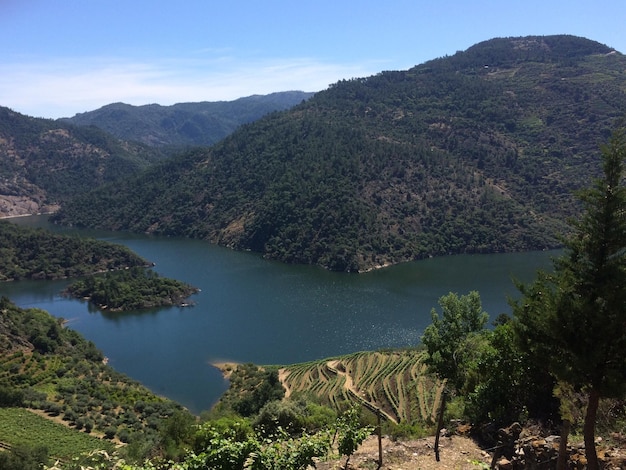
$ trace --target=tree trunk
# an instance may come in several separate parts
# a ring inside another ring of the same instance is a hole
[[[585,451],[587,462],[587,470],[599,470],[599,464],[595,444],[595,426],[600,395],[598,391],[593,387],[589,393],[588,401],[583,430],[584,436]]]
[[[436,429],[435,443],[434,447],[436,460],[438,462],[440,461],[439,444],[440,434],[443,427],[443,421],[446,403],[446,394],[445,389],[442,394],[441,401],[440,409],[438,414],[437,431]]]
[[[381,417],[381,413],[380,409],[377,409],[377,427],[378,447],[379,455],[378,468],[380,469],[382,466],[383,462],[382,439]]]
[[[569,436],[571,423],[568,419],[564,419],[562,423],[559,447],[559,451],[557,463],[557,470],[566,470],[569,456],[567,452],[568,436]]]

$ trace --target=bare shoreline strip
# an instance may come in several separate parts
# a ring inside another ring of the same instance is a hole
[[[233,372],[237,367],[240,363],[230,361],[232,362],[209,362],[210,365],[220,370],[222,374],[225,379],[229,379]]]

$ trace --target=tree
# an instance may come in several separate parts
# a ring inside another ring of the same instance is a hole
[[[465,386],[468,357],[476,348],[478,334],[483,330],[488,319],[488,314],[482,310],[480,297],[478,291],[473,291],[468,294],[460,296],[452,292],[440,298],[439,303],[442,309],[442,317],[440,318],[435,309],[431,309],[432,323],[425,330],[421,341],[427,347],[428,357],[426,362],[429,366],[440,378],[448,380],[455,390],[459,391]]]
[[[9,451],[0,452],[0,468],[4,470],[41,470],[48,461],[48,449],[43,446],[32,446],[30,445],[22,444],[14,447]]]
[[[532,284],[519,286],[523,297],[513,304],[517,333],[525,349],[532,352],[556,378],[570,384],[574,389],[586,391],[588,400],[583,429],[588,468],[594,470],[599,469],[595,445],[595,423],[600,397],[622,397],[626,387],[626,190],[624,183],[624,160],[626,156],[626,134],[623,128],[614,133],[608,145],[602,147],[603,175],[589,188],[578,194],[584,209],[581,218],[571,223],[574,232],[564,240],[566,250],[564,255],[555,261],[553,273],[540,272]]]
[[[337,426],[338,440],[338,449],[340,454],[347,457],[344,469],[348,469],[350,458],[367,437],[372,433],[374,428],[370,426],[366,426],[362,427],[360,423],[360,415],[358,407],[355,405],[348,409],[339,417]]]

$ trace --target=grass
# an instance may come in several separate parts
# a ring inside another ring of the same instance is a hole
[[[99,450],[113,451],[114,447],[110,442],[70,428],[37,415],[23,408],[0,408],[0,442],[13,446],[24,444],[31,446],[44,446],[48,448],[49,455],[54,459],[69,459],[84,453]]]

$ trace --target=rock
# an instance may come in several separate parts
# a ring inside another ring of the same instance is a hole
[[[501,458],[497,463],[497,468],[501,470],[512,470],[513,468],[513,463],[509,460],[505,458]]]

